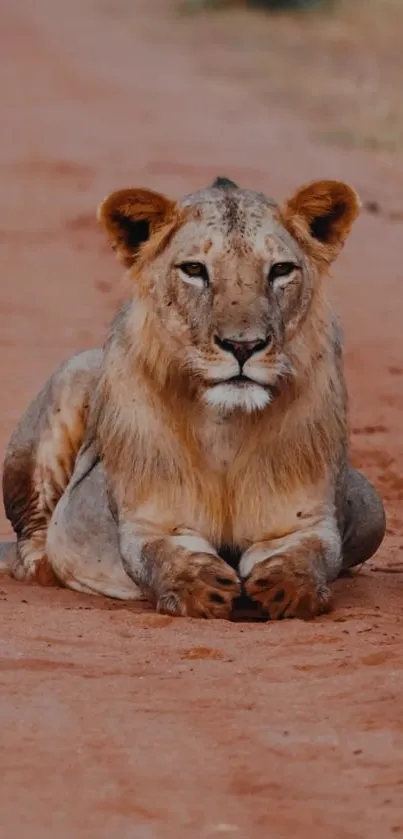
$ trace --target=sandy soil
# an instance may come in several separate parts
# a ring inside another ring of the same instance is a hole
[[[0,821],[3,837],[70,839],[204,839],[221,836],[233,839],[377,839],[403,833],[403,669],[403,527],[401,509],[403,494],[403,386],[401,187],[392,162],[312,145],[308,126],[290,114],[264,104],[251,88],[199,70],[217,44],[190,42],[172,25],[150,19],[150,3],[94,0],[21,0],[1,5],[0,49],[6,74],[2,87],[0,161],[1,192],[0,385],[2,396],[0,436],[3,447],[17,418],[55,364],[72,351],[99,343],[119,296],[119,271],[93,222],[95,206],[107,191],[121,186],[146,185],[179,195],[222,173],[282,198],[306,179],[331,175],[352,181],[366,199],[379,202],[381,213],[363,215],[335,271],[334,290],[346,329],[348,379],[352,398],[352,445],[354,462],[364,468],[383,493],[388,509],[388,536],[380,553],[357,577],[336,583],[336,611],[314,623],[238,624],[176,620],[137,608],[59,590],[44,590],[1,579],[0,722]],[[2,534],[10,534],[3,518]]]

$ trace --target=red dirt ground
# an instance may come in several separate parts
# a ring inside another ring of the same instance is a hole
[[[95,207],[106,192],[120,186],[147,185],[179,195],[222,173],[282,198],[307,179],[332,175],[352,181],[365,199],[377,200],[385,211],[378,215],[363,214],[335,272],[334,289],[346,329],[348,378],[352,400],[352,442],[354,459],[380,487],[388,507],[388,537],[378,555],[357,577],[337,582],[335,612],[313,623],[239,624],[172,619],[147,610],[58,590],[46,590],[1,579],[0,723],[0,820],[3,836],[25,839],[206,839],[223,836],[232,839],[377,839],[403,833],[403,563],[403,444],[402,223],[399,219],[403,181],[389,162],[313,145],[306,125],[289,114],[268,109],[253,92],[229,80],[202,77],[196,39],[190,47],[171,25],[154,27],[147,2],[109,4],[87,0],[21,0],[2,5],[0,39],[3,71],[0,158],[1,193],[0,384],[2,396],[0,436],[3,447],[16,420],[55,364],[74,350],[99,344],[118,297],[118,270],[93,222]],[[10,534],[3,518],[2,534]]]

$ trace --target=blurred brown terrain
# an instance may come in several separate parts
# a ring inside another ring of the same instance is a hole
[[[345,328],[347,378],[351,396],[352,460],[374,481],[384,497],[388,516],[387,539],[378,554],[359,574],[336,582],[334,613],[311,623],[238,624],[170,619],[142,607],[1,580],[0,693],[1,745],[0,833],[21,839],[195,839],[382,839],[403,833],[403,726],[400,697],[403,689],[403,418],[402,245],[403,204],[401,62],[403,8],[397,0],[335,1],[332,11],[289,15],[248,12],[238,6],[191,14],[172,0],[21,0],[0,7],[0,44],[3,74],[0,153],[0,329],[1,447],[5,446],[15,422],[56,364],[75,350],[100,344],[122,293],[119,270],[95,223],[95,207],[110,190],[127,186],[148,186],[178,197],[223,175],[282,200],[305,181],[331,176],[352,182],[363,199],[363,212],[329,282]],[[3,516],[1,533],[11,535]]]
[[[208,60],[209,68],[253,84],[267,101],[286,104],[314,120],[316,138],[345,147],[385,151],[400,151],[403,147],[403,99],[401,94],[403,79],[403,4],[398,0],[324,0],[319,9],[302,12],[269,14],[262,11],[246,10],[244,2],[225,1],[219,11],[209,10],[202,15],[188,15],[188,26],[195,40],[215,38],[221,43],[212,66]],[[192,10],[192,0],[188,1],[182,9]]]

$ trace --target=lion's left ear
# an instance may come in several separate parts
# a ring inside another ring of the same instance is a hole
[[[311,257],[319,262],[328,265],[335,259],[342,247],[360,210],[360,200],[355,190],[345,183],[331,180],[315,182],[302,188],[290,199],[286,203],[280,212],[281,221],[291,234]]]
[[[133,265],[141,250],[142,245],[146,242],[160,230],[171,223],[178,215],[178,210],[176,202],[161,194],[148,189],[123,189],[109,195],[101,204],[98,209],[97,218],[104,228],[106,232],[111,245],[121,262],[127,266]]]

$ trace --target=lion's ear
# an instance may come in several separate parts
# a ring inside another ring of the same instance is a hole
[[[105,198],[98,208],[97,218],[106,230],[111,246],[117,253],[119,259],[127,266],[131,266],[135,261],[141,246],[156,232],[174,219],[177,212],[177,204],[165,196],[147,189],[124,189],[115,192]]]
[[[280,213],[282,222],[291,234],[308,254],[319,262],[329,265],[335,258],[341,249],[360,210],[360,200],[354,189],[345,183],[331,180],[315,182],[298,190],[296,194],[286,202]]]

